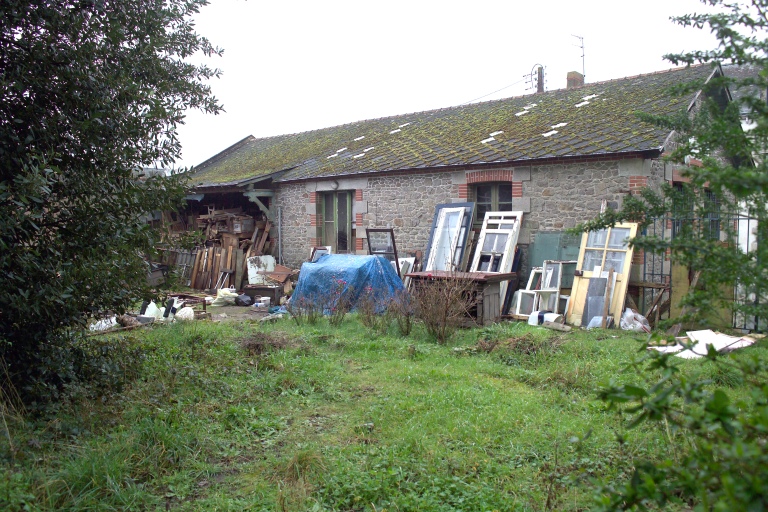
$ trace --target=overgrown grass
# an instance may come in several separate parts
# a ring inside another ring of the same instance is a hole
[[[646,427],[626,432],[595,398],[595,389],[605,382],[630,378],[623,369],[641,347],[641,341],[618,331],[577,331],[567,334],[521,324],[500,324],[490,328],[459,331],[447,346],[432,342],[419,323],[408,337],[400,336],[396,327],[368,329],[351,314],[336,328],[323,319],[313,325],[284,320],[274,324],[214,324],[202,322],[165,326],[122,338],[122,342],[143,356],[135,379],[109,395],[68,404],[54,417],[40,421],[5,408],[3,415],[8,434],[2,436],[3,475],[0,484],[0,510],[156,509],[191,510],[584,510],[591,505],[590,479],[626,479],[637,457],[654,459],[682,446],[681,434],[654,431]],[[702,372],[738,395],[741,383],[732,375],[696,361],[683,364],[684,372]],[[763,346],[745,350],[765,355]]]

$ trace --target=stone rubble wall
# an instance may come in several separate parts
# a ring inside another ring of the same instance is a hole
[[[637,191],[643,186],[658,187],[665,179],[665,164],[659,160],[638,159],[586,161],[526,167],[511,167],[514,185],[522,188],[522,197],[513,198],[513,208],[524,211],[524,219],[518,243],[524,253],[538,231],[563,231],[598,215],[603,201],[610,207],[618,209],[628,193]],[[474,169],[402,174],[373,177],[349,185],[357,194],[353,226],[358,240],[365,238],[365,228],[393,228],[399,253],[404,257],[416,250],[426,250],[436,204],[467,201],[467,173],[478,170]],[[309,190],[312,186],[304,182],[279,184],[275,204],[282,208],[283,259],[286,265],[296,269],[306,260],[317,232],[311,224],[312,205]],[[367,245],[358,243],[357,253],[366,254]],[[340,180],[340,190],[345,190],[345,182]],[[319,182],[315,189],[320,191],[323,187]]]

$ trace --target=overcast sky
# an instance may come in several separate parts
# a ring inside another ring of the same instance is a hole
[[[224,56],[205,61],[223,71],[222,77],[211,82],[212,88],[227,112],[214,116],[189,111],[185,126],[178,128],[184,151],[178,167],[197,165],[250,134],[259,137],[301,132],[362,120],[532,93],[529,75],[536,64],[544,65],[546,91],[565,88],[567,71],[582,71],[581,41],[572,35],[584,37],[586,82],[595,82],[672,68],[662,57],[665,53],[712,48],[714,39],[708,32],[676,26],[668,17],[705,10],[697,0],[647,0],[643,1],[601,0],[458,1],[444,0],[377,1],[303,0],[212,0],[196,19],[198,31],[224,50]]]

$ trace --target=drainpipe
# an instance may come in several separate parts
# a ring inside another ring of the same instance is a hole
[[[282,207],[278,205],[277,212],[277,218],[278,240],[278,260],[279,264],[283,265],[282,246]]]

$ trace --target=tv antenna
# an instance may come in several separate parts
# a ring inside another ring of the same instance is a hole
[[[581,49],[582,53],[581,57],[582,59],[582,75],[585,79],[586,78],[585,69],[585,54],[584,37],[582,36],[575,35],[571,34],[571,36],[576,38],[579,39],[580,43],[579,45],[572,45],[575,46]]]

